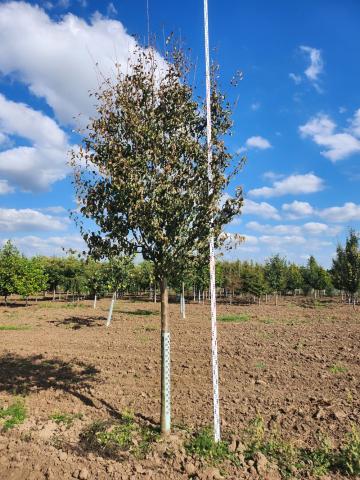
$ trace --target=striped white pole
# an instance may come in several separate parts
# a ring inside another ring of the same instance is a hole
[[[214,438],[215,442],[220,442],[220,423],[219,400],[219,383],[218,364],[217,341],[216,301],[215,265],[214,244],[214,236],[211,234],[209,245],[210,255],[210,289],[211,311],[211,329],[212,365],[213,391],[214,427]],[[206,82],[206,95],[207,117],[207,136],[208,158],[208,169],[209,191],[210,196],[213,190],[212,183],[213,179],[212,170],[212,146],[211,103],[210,67],[209,40],[208,17],[208,1],[204,0],[204,24],[205,46]],[[211,218],[211,226],[213,220]]]

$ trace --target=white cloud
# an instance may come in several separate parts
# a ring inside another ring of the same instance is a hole
[[[66,171],[67,152],[69,147],[65,133],[59,127],[54,120],[40,112],[35,110],[24,104],[11,101],[0,94],[0,131],[8,136],[15,136],[26,140],[32,144],[31,146],[19,146],[6,150],[0,151],[0,174],[9,182],[18,186],[24,191],[40,191],[45,190],[54,182],[65,177]]]
[[[353,134],[354,135],[360,138],[360,109],[358,109],[355,113],[353,117],[350,121],[350,129]]]
[[[341,206],[336,206],[323,209],[318,212],[319,216],[329,221],[339,223],[344,223],[352,221],[360,221],[360,204],[356,204],[352,202],[348,202]]]
[[[262,202],[258,203],[249,199],[246,199],[243,207],[241,212],[245,215],[256,215],[262,217],[277,220],[281,218],[276,208],[270,204],[266,202]]]
[[[14,192],[14,188],[9,185],[7,181],[8,180],[0,180],[0,195],[4,195],[6,194],[13,193]]]
[[[251,110],[256,111],[260,109],[261,105],[261,103],[259,102],[255,102],[251,104]]]
[[[306,243],[306,239],[304,237],[297,235],[287,235],[283,236],[269,235],[264,235],[259,237],[259,242],[270,245],[273,251],[280,248],[284,246],[288,246],[301,245]]]
[[[280,235],[307,236],[305,235],[316,236],[321,235],[332,236],[336,235],[341,231],[341,227],[333,227],[323,223],[313,222],[309,222],[302,225],[291,225],[281,224],[275,225],[263,224],[253,221],[247,223],[246,227],[251,230],[256,231],[260,233],[265,233],[269,235]]]
[[[107,7],[107,16],[112,17],[110,16],[114,16],[118,13],[116,8],[113,2],[110,2]]]
[[[314,210],[312,206],[307,202],[303,202],[295,200],[291,203],[286,203],[282,205],[282,210],[286,212],[289,219],[296,219],[308,216],[314,214]]]
[[[54,217],[50,215],[46,215],[36,210],[30,209],[22,209],[0,208],[0,231],[3,232],[34,231],[34,230],[41,231],[58,231],[65,230],[69,222],[69,218],[64,218]]]
[[[271,148],[271,145],[269,141],[263,137],[259,136],[253,136],[247,139],[245,144],[247,148],[254,148],[263,150]]]
[[[44,238],[36,236],[30,235],[28,236],[11,238],[12,240],[17,247],[26,255],[30,256],[37,255],[58,256],[62,256],[66,254],[65,250],[72,248],[73,249],[80,251],[86,250],[86,246],[80,235],[56,236]],[[6,239],[1,242],[5,243]]]
[[[302,228],[305,234],[308,234],[312,236],[323,235],[331,236],[335,236],[339,234],[342,229],[342,227],[335,226],[330,226],[323,223],[315,222],[308,222],[303,225]]]
[[[289,194],[293,195],[314,193],[320,191],[324,188],[324,183],[322,179],[312,173],[302,175],[298,174],[291,175],[281,180],[274,181],[272,187],[267,187],[267,186],[250,190],[248,194],[252,196],[275,197]]]
[[[307,46],[300,46],[301,51],[308,55],[310,61],[310,65],[307,68],[304,73],[308,79],[318,91],[321,91],[318,83],[319,77],[323,72],[324,65],[321,54],[321,50]]]
[[[55,214],[63,214],[67,212],[67,211],[64,207],[60,206],[49,206],[51,207],[46,207],[39,209],[39,210]]]
[[[296,85],[299,85],[301,83],[302,79],[300,75],[297,75],[293,73],[289,73],[289,78],[293,80]]]
[[[316,144],[325,148],[325,150],[320,152],[320,154],[334,162],[335,162],[355,153],[360,153],[360,140],[353,135],[356,134],[360,134],[360,113],[357,111],[351,123],[351,130],[353,134],[345,131],[341,133],[336,133],[336,124],[326,115],[320,113],[311,119],[305,124],[299,127],[300,134],[305,138],[310,137]]]
[[[8,136],[4,134],[4,133],[0,131],[0,145],[3,145],[8,142]]]
[[[66,15],[58,21],[51,19],[43,9],[24,2],[13,2],[0,4],[0,72],[6,75],[12,74],[26,85],[34,95],[45,99],[54,112],[57,119],[66,124],[74,124],[74,116],[81,113],[89,117],[93,112],[93,101],[89,97],[88,92],[97,89],[102,79],[100,73],[107,77],[115,74],[114,62],[118,63],[123,72],[129,68],[128,60],[134,53],[137,41],[127,33],[123,25],[118,21],[102,17],[98,14],[93,16],[90,23],[70,13]],[[164,60],[155,53],[158,62],[164,66]]]
[[[274,172],[270,171],[266,172],[261,176],[266,180],[275,181],[275,180],[279,180],[282,178],[284,178],[284,175],[282,174],[278,174]]]

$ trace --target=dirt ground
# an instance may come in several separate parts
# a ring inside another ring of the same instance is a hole
[[[1,330],[0,375],[0,406],[9,405],[17,394],[23,396],[28,416],[23,424],[0,434],[0,480],[81,479],[163,479],[216,478],[218,473],[201,473],[202,464],[194,464],[200,473],[192,472],[184,465],[191,460],[185,456],[181,461],[174,455],[153,455],[139,462],[130,458],[119,462],[82,449],[79,440],[80,431],[96,419],[114,418],[125,410],[132,410],[143,422],[159,423],[160,360],[159,305],[143,301],[118,300],[114,313],[113,323],[108,329],[104,326],[110,299],[101,299],[95,311],[90,300],[75,305],[64,302],[41,301],[28,307],[20,306],[0,307],[0,326],[27,326],[22,330]],[[276,305],[218,305],[218,314],[238,313],[248,315],[250,320],[239,323],[219,323],[220,398],[223,436],[241,435],[251,419],[261,414],[267,428],[277,430],[300,445],[312,445],[320,431],[337,442],[353,424],[360,425],[360,404],[359,391],[360,369],[359,345],[360,333],[360,311],[331,300],[312,305],[303,299],[289,298]],[[211,381],[209,305],[187,304],[187,319],[181,319],[178,303],[170,306],[172,357],[172,422],[179,427],[198,428],[212,423],[212,386]],[[58,424],[49,417],[57,412],[83,415],[68,428]],[[257,478],[254,472],[240,470],[224,478]]]

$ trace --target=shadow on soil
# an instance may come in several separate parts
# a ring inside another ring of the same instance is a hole
[[[69,328],[76,330],[80,329],[83,327],[98,327],[103,326],[106,319],[105,317],[90,317],[92,316],[82,317],[71,316],[60,320],[52,320],[47,323],[53,324],[57,327],[63,325]]]
[[[120,310],[122,311],[116,311],[119,313],[136,316],[143,316],[158,315],[158,312],[156,311],[145,310],[137,309],[139,310],[131,311],[126,311]]]
[[[96,377],[100,372],[95,366],[74,360],[70,364],[59,359],[46,359],[41,355],[36,355],[24,357],[14,354],[9,353],[0,357],[0,391],[5,391],[12,394],[25,395],[34,391],[52,389],[64,391],[76,397],[88,406],[95,406],[91,398],[78,391],[83,389],[90,388],[91,384],[96,381]]]
[[[97,375],[101,372],[93,365],[74,360],[70,362],[65,362],[57,358],[51,359],[47,359],[40,355],[35,355],[24,357],[14,354],[9,353],[0,357],[0,392],[5,392],[16,395],[27,395],[34,391],[54,389],[59,390],[74,396],[88,406],[98,408],[101,404],[107,412],[113,419],[121,419],[121,413],[103,398],[98,398],[85,395],[82,391],[88,389],[98,381]],[[156,426],[155,420],[145,416],[138,412],[135,416]]]

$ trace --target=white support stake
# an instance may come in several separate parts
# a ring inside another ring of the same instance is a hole
[[[106,327],[109,327],[111,323],[112,319],[113,310],[116,296],[116,293],[114,292],[112,297],[112,301],[111,302],[108,316],[106,324]]]
[[[182,284],[182,318],[184,319],[186,318],[185,303],[185,298],[184,281]]]
[[[219,390],[219,384],[217,342],[216,300],[215,264],[214,245],[214,238],[211,234],[209,245],[210,255],[210,290],[211,312],[211,329],[212,365],[213,389],[214,432],[214,438],[215,442],[219,442],[221,437],[220,432]],[[204,26],[205,48],[206,80],[206,93],[207,115],[207,136],[208,158],[208,169],[209,191],[210,196],[212,193],[212,183],[213,179],[212,170],[212,139],[211,132],[212,128],[211,121],[211,96],[210,73],[209,35],[208,22],[208,0],[204,0]],[[213,220],[212,217],[210,220],[212,225]]]

